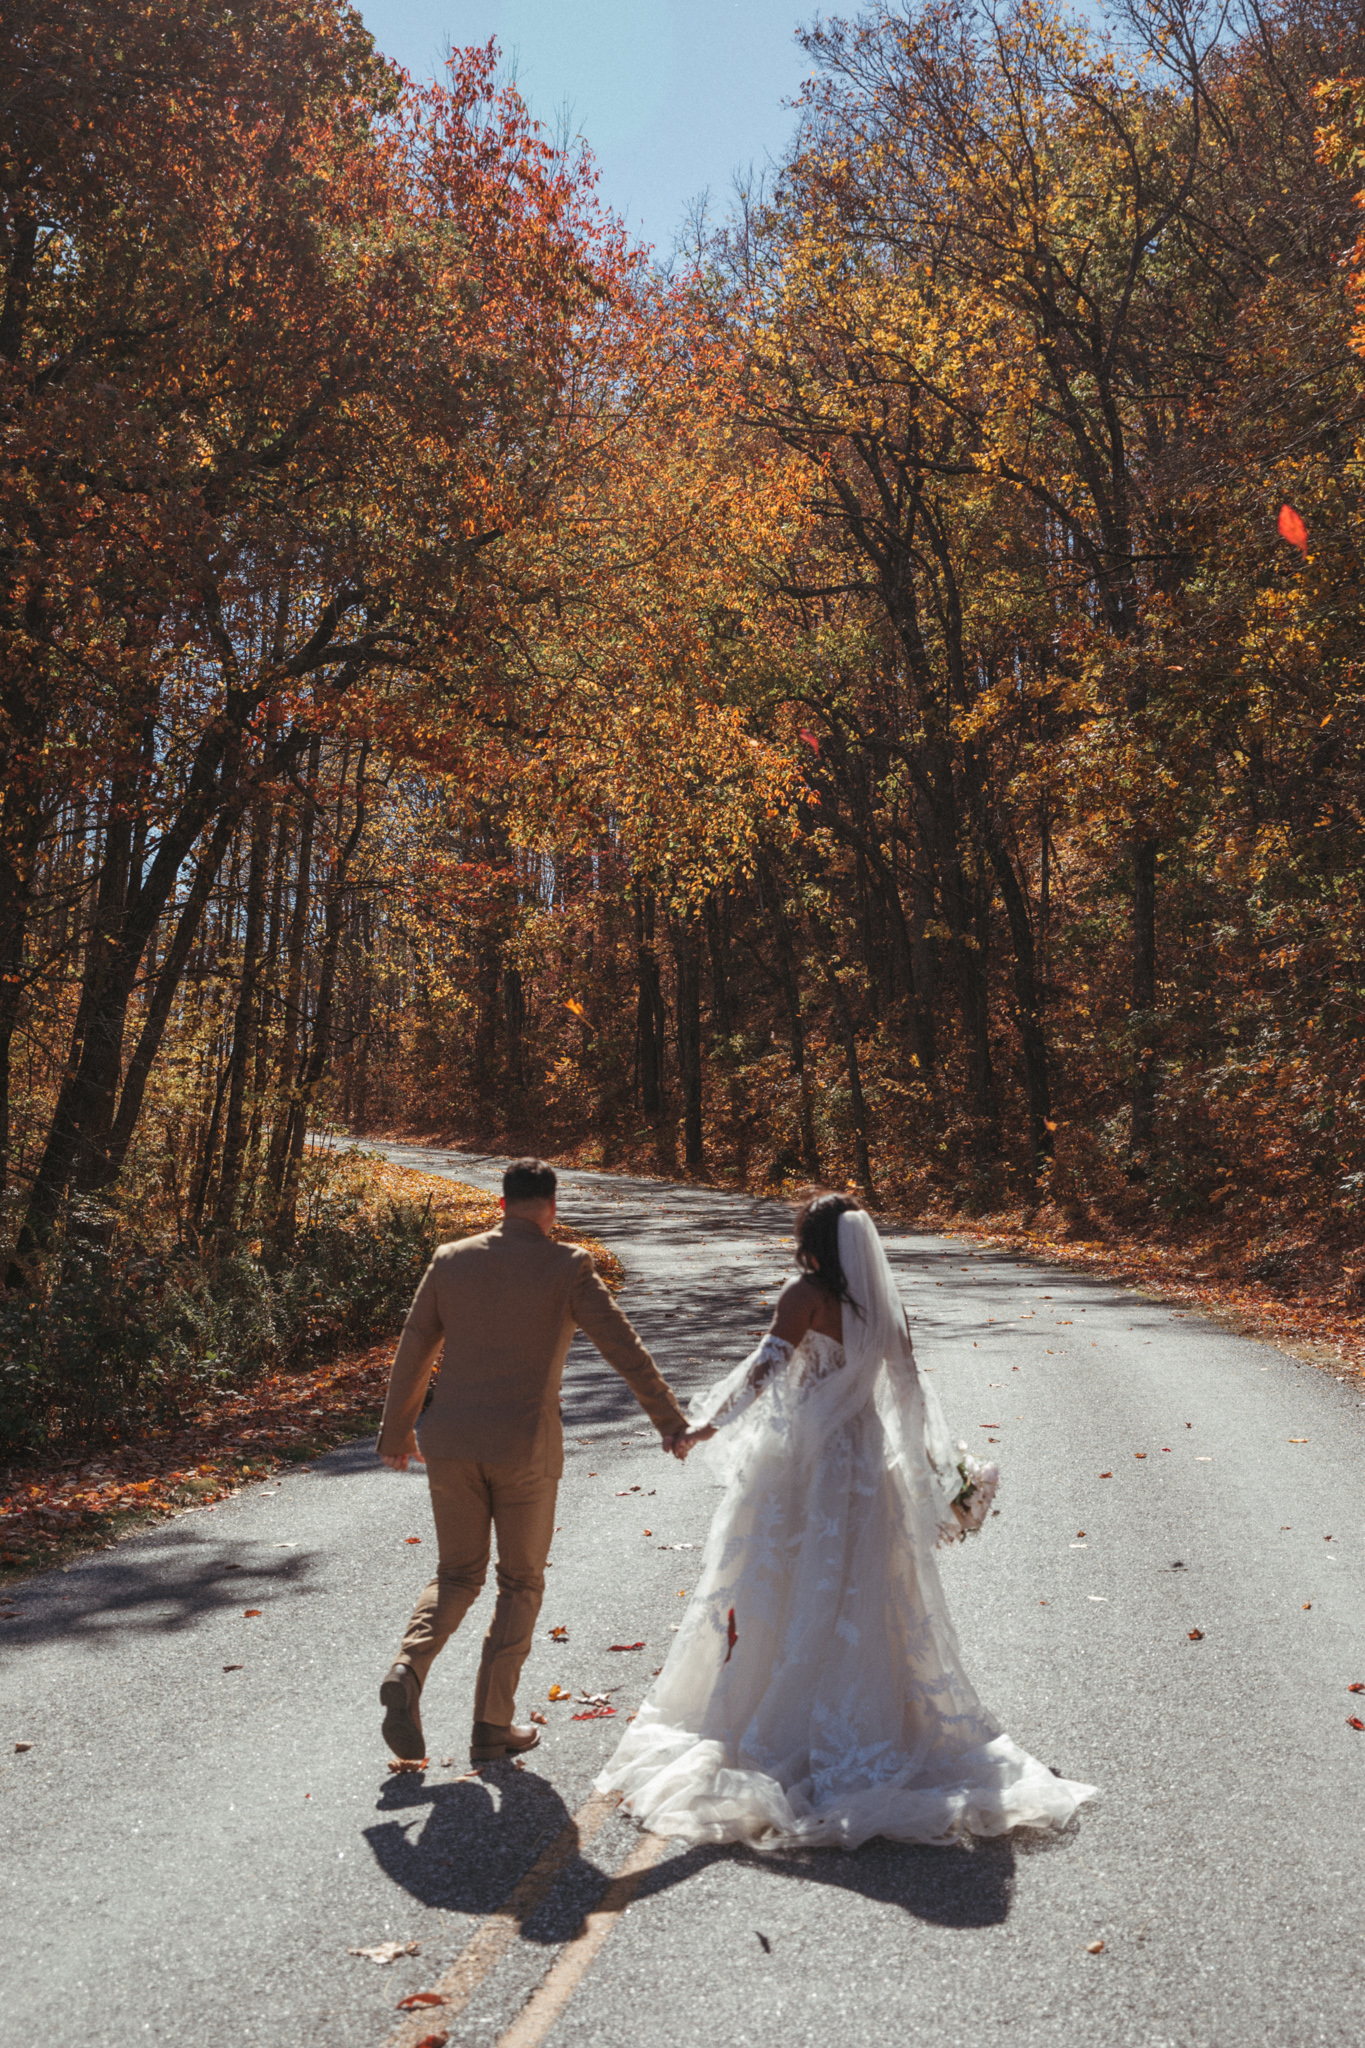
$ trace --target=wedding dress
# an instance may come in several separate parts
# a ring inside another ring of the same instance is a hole
[[[839,1217],[839,1253],[854,1304],[844,1306],[844,1344],[811,1330],[794,1349],[772,1336],[693,1407],[691,1427],[715,1423],[718,1434],[698,1452],[725,1483],[686,1614],[665,1664],[597,1784],[623,1793],[625,1806],[648,1830],[696,1843],[742,1841],[763,1850],[818,1846],[855,1848],[872,1836],[944,1844],[964,1834],[997,1835],[1017,1826],[1061,1827],[1096,1788],[1058,1777],[1019,1747],[986,1711],[965,1674],[935,1564],[935,1545],[956,1529],[949,1505],[961,1483],[936,1398],[920,1381],[889,1263],[870,1217],[855,1210]]]

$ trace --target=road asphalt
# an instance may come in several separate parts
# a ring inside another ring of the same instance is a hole
[[[1365,2033],[1359,1904],[1365,1699],[1347,1688],[1365,1677],[1361,1385],[1110,1283],[933,1236],[889,1238],[923,1369],[933,1372],[953,1431],[1001,1460],[1000,1517],[943,1563],[967,1663],[983,1696],[1024,1747],[1102,1792],[1066,1833],[946,1850],[886,1845],[785,1857],[668,1847],[628,1892],[606,1889],[640,1839],[619,1814],[593,1826],[590,1785],[667,1648],[716,1496],[705,1473],[667,1458],[620,1380],[577,1338],[565,1384],[567,1459],[549,1587],[519,1704],[549,1717],[542,1746],[525,1765],[466,1775],[471,1689],[490,1591],[435,1667],[423,1703],[432,1764],[423,1776],[391,1776],[378,1734],[377,1688],[435,1552],[422,1480],[387,1473],[361,1443],[16,1588],[0,1630],[0,2042],[345,2048],[448,2034],[450,2048],[571,2048],[1006,2041],[1014,2048],[1357,2048]],[[565,1173],[560,1212],[612,1245],[627,1269],[622,1303],[684,1398],[750,1349],[789,1264],[789,1217],[777,1204],[623,1177]],[[389,1157],[495,1187],[499,1161],[388,1146]],[[396,2002],[440,1979],[465,1955],[463,2002],[405,2023]],[[548,1702],[551,1686],[609,1695],[613,1717]],[[517,1883],[556,1842],[557,1869],[528,1904]],[[387,1967],[347,1952],[388,1942],[420,1945]]]

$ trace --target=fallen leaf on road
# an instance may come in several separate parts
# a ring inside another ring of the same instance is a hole
[[[648,1537],[652,1536],[652,1530],[646,1528],[643,1532],[644,1536]]]
[[[1214,1462],[1212,1455],[1206,1454],[1202,1454],[1196,1456],[1196,1462]]]
[[[21,1753],[26,1752],[32,1749],[34,1745],[29,1741],[20,1740],[15,1742],[14,1748],[16,1753]]]
[[[444,2029],[424,2036],[419,2042],[415,2044],[415,2048],[445,2048],[450,2038],[449,2031]]]
[[[1352,1693],[1358,1693],[1365,1692],[1365,1682],[1356,1682],[1348,1685],[1347,1690]]]
[[[631,1652],[643,1649],[646,1645],[644,1641],[638,1641],[633,1643],[619,1643],[608,1646],[610,1652]]]
[[[409,1545],[421,1544],[422,1539],[418,1536],[412,1536],[404,1540]]]
[[[727,1628],[727,1652],[724,1662],[728,1664],[738,1639],[735,1616],[735,1610],[732,1606],[728,1611]]]
[[[1288,1442],[1302,1444],[1307,1442],[1308,1438],[1292,1438],[1287,1440]]]
[[[681,1542],[677,1543],[665,1543],[658,1546],[661,1551],[688,1551],[700,1548],[700,1544],[693,1542]]]
[[[1362,1722],[1358,1717],[1352,1716],[1347,1719],[1347,1725],[1355,1730],[1365,1732],[1365,1722]]]
[[[572,1698],[572,1691],[561,1688],[557,1682],[551,1686],[548,1696],[549,1701],[564,1701]]]
[[[414,1774],[422,1772],[428,1767],[429,1759],[425,1757],[419,1759],[393,1758],[388,1761],[387,1767],[390,1773],[399,1774]]]
[[[425,2007],[442,2005],[446,2002],[442,1994],[432,1991],[420,1991],[402,1998],[397,2004],[397,2010],[409,2011]]]
[[[227,1673],[244,1669],[244,1664],[240,1663],[229,1663],[222,1667],[224,1672]]]
[[[390,1941],[370,1947],[354,1947],[347,1950],[348,1954],[370,1960],[379,1964],[388,1965],[401,1956],[420,1954],[420,1945],[416,1940],[405,1942]]]
[[[581,1692],[578,1696],[579,1704],[590,1705],[605,1705],[610,1698],[612,1693],[620,1688],[614,1687],[598,1693],[590,1694]]]
[[[1204,1639],[1204,1632],[1199,1629],[1193,1629],[1188,1632],[1189,1641],[1198,1641]]]
[[[1146,1458],[1148,1454],[1144,1452],[1133,1454],[1135,1458],[1140,1460]]]
[[[261,1616],[263,1610],[257,1609],[246,1609],[244,1612],[244,1618],[257,1618]]]
[[[608,1705],[603,1705],[590,1708],[571,1717],[575,1721],[587,1721],[611,1717],[615,1715],[616,1710]]]
[[[1082,1530],[1077,1532],[1077,1540],[1084,1540],[1086,1536],[1086,1532]]]
[[[554,1626],[548,1631],[550,1638],[556,1641],[568,1641],[568,1630],[566,1626]]]
[[[1101,1472],[1099,1476],[1104,1480],[1113,1476],[1112,1471]]]
[[[542,1726],[548,1726],[548,1717],[545,1717],[538,1709],[532,1708],[530,1711],[530,1719],[532,1722]]]
[[[1103,1952],[1105,1945],[1103,1941],[1099,1940],[1087,1945],[1086,1952],[1090,1954],[1098,1954]]]
[[[1312,1603],[1303,1603],[1303,1611],[1310,1611],[1311,1609]]]

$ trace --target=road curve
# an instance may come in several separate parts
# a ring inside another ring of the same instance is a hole
[[[644,1853],[630,1824],[592,1802],[591,1781],[665,1648],[714,1499],[704,1474],[664,1460],[618,1379],[577,1340],[566,1382],[568,1456],[550,1589],[521,1698],[551,1719],[529,1768],[462,1775],[483,1605],[434,1669],[425,1706],[433,1766],[423,1779],[388,1775],[374,1692],[432,1556],[425,1494],[356,1445],[18,1589],[0,1636],[0,2042],[187,2043],[369,2048],[445,2030],[452,2048],[644,2048],[1002,2038],[1040,2048],[1355,2048],[1365,2033],[1356,1897],[1365,1735],[1348,1727],[1365,1673],[1361,1386],[1121,1287],[938,1237],[889,1239],[923,1368],[933,1372],[953,1430],[1002,1461],[1001,1516],[944,1564],[969,1670],[1011,1733],[1036,1754],[1103,1790],[1067,1836],[943,1851],[881,1845],[768,1860],[732,1850]],[[703,1385],[748,1349],[787,1266],[784,1211],[737,1196],[610,1175],[563,1174],[561,1211],[615,1247],[627,1270],[624,1304],[681,1394]],[[388,1146],[388,1156],[492,1187],[499,1161]],[[552,1684],[610,1694],[617,1716],[580,1722],[545,1698]],[[450,2002],[408,2023],[397,2000],[436,1983]],[[389,1967],[347,1953],[388,1941],[420,1944]]]

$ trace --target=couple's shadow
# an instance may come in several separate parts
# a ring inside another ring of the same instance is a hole
[[[396,1778],[384,1787],[378,1808],[385,1817],[364,1832],[385,1875],[425,1905],[479,1917],[507,1907],[510,1895],[541,1852],[573,1826],[572,1816],[553,1786],[533,1772],[508,1765],[467,1781],[429,1785],[413,1774]],[[983,1841],[968,1847],[935,1848],[873,1840],[855,1852],[817,1850],[770,1856],[733,1846],[704,1846],[666,1859],[646,1873],[635,1894],[641,1901],[679,1886],[720,1861],[740,1861],[778,1879],[824,1884],[899,1908],[928,1924],[966,1928],[1001,1924],[1010,1913],[1017,1855],[1043,1852],[1061,1841],[1031,1834]],[[529,1905],[518,1931],[527,1940],[550,1946],[569,1940],[612,1876],[571,1836],[549,1895]]]

